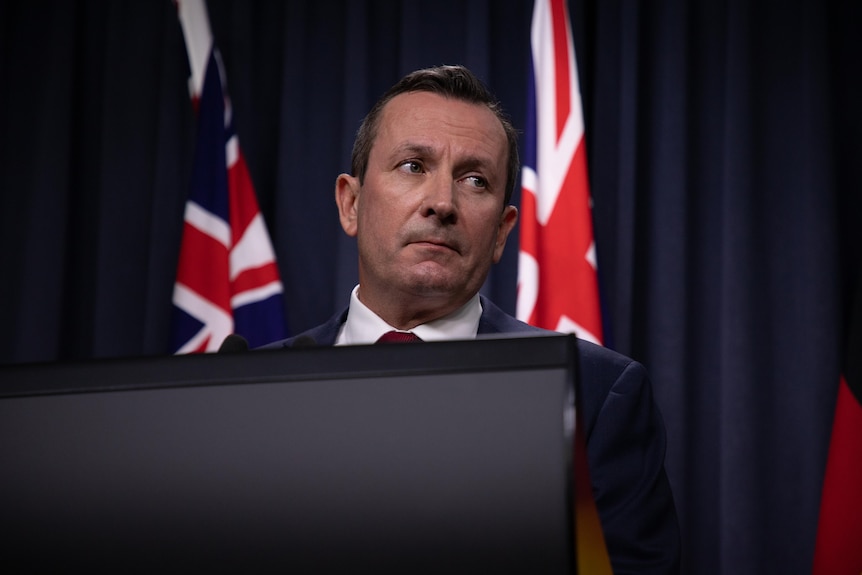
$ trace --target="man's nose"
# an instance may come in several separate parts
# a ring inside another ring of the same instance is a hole
[[[450,223],[454,223],[457,217],[456,188],[454,179],[448,176],[438,174],[431,178],[427,184],[426,193],[423,202],[422,214],[427,217],[435,217],[443,222]]]

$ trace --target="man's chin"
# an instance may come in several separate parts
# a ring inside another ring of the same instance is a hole
[[[412,268],[404,284],[410,292],[418,296],[432,298],[439,298],[443,300],[458,300],[471,297],[482,286],[480,281],[473,290],[471,287],[473,283],[467,273],[455,271],[427,262]]]
[[[450,273],[443,273],[438,269],[434,269],[434,266],[423,265],[413,269],[408,277],[404,278],[403,286],[410,292],[418,296],[431,297],[445,297],[456,294],[463,289],[463,278],[459,280]]]

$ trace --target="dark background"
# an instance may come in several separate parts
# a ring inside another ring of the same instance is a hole
[[[854,2],[713,0],[655,2],[580,0],[570,2],[583,92],[599,266],[608,345],[647,365],[669,430],[668,465],[683,528],[686,573],[810,573],[821,485],[852,292],[860,265],[862,122],[862,5]],[[171,295],[194,142],[194,122],[187,89],[188,66],[175,8],[169,1],[0,2],[0,321],[0,363],[161,354],[168,348]],[[372,102],[405,72],[429,65],[462,62],[484,79],[508,109],[516,126],[524,125],[531,0],[307,1],[276,2],[221,0],[209,2],[213,30],[226,65],[236,124],[280,263],[291,332],[317,324],[345,305],[355,280],[355,245],[339,229],[333,197],[335,176],[348,169],[352,135]],[[514,312],[517,229],[485,292],[506,309]]]

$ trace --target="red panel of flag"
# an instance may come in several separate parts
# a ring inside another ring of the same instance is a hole
[[[822,575],[843,573],[862,574],[862,281],[857,290],[854,312],[851,321],[843,375],[840,380],[828,458],[823,487],[813,570],[814,575]]]

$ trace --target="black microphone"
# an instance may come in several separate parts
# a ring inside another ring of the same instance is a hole
[[[234,353],[249,351],[249,343],[243,336],[236,334],[228,334],[224,340],[218,350],[218,353]]]

